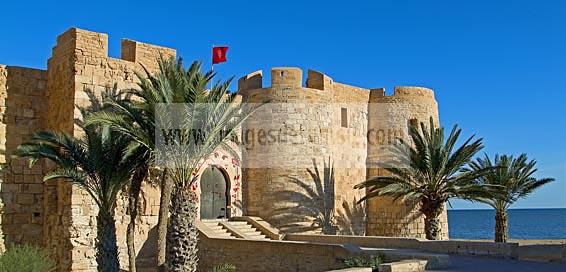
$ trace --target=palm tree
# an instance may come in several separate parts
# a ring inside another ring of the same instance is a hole
[[[96,258],[98,266],[98,271],[110,272],[119,271],[118,250],[116,236],[116,229],[114,217],[117,197],[122,188],[128,183],[137,166],[138,146],[132,144],[121,136],[106,127],[91,125],[87,126],[81,125],[85,136],[78,138],[65,133],[49,131],[41,131],[34,134],[30,142],[20,145],[17,154],[21,156],[30,157],[30,166],[34,164],[40,159],[48,159],[54,162],[58,167],[45,176],[44,180],[61,179],[71,182],[83,189],[93,198],[99,209],[96,219],[97,223]]]
[[[142,146],[147,152],[143,163],[149,166],[155,166],[155,157],[166,158],[159,165],[163,170],[167,170],[167,176],[163,178],[158,227],[158,265],[165,258],[168,271],[195,271],[197,261],[197,231],[193,223],[196,215],[195,196],[190,187],[197,178],[194,174],[200,170],[203,161],[218,148],[223,148],[227,151],[236,154],[226,142],[233,139],[236,127],[253,112],[254,107],[243,109],[236,100],[236,95],[228,92],[230,81],[215,83],[211,90],[206,90],[206,86],[214,76],[213,72],[201,73],[201,63],[195,62],[186,70],[180,62],[172,60],[159,60],[160,72],[155,75],[139,75],[139,89],[127,90],[127,98],[107,100],[108,105],[115,109],[113,112],[100,112],[92,115],[86,122],[106,124]],[[203,137],[198,143],[187,145],[178,138],[173,139],[172,145],[179,149],[155,148],[164,144],[156,143],[154,139],[162,139],[161,134],[156,135],[156,131],[167,131],[171,129],[182,129],[188,131],[199,131]],[[141,186],[142,179],[135,182]],[[167,225],[169,211],[171,216]]]
[[[463,168],[482,147],[482,139],[473,140],[474,136],[470,137],[460,147],[454,148],[462,131],[455,125],[445,142],[444,128],[436,128],[432,118],[428,126],[420,122],[420,127],[416,124],[411,123],[409,127],[409,133],[412,143],[399,139],[401,144],[394,146],[395,158],[385,166],[388,175],[377,176],[354,186],[358,189],[367,189],[367,193],[359,202],[375,197],[390,196],[397,200],[418,203],[419,210],[425,216],[425,230],[426,238],[430,240],[440,240],[441,227],[439,217],[443,211],[446,202],[452,198],[459,198],[471,200],[487,195],[480,185],[474,181],[488,169],[462,172]]]
[[[490,194],[490,197],[478,199],[480,201],[486,203],[495,209],[495,242],[506,242],[508,238],[508,221],[507,210],[513,203],[519,199],[524,198],[538,188],[555,180],[551,178],[537,179],[531,176],[537,171],[536,167],[536,161],[532,160],[529,161],[526,154],[522,154],[516,158],[512,156],[496,154],[494,162],[487,155],[483,158],[479,158],[469,164],[469,171],[480,171],[486,168],[494,169],[477,178],[477,180],[480,184],[484,184]]]
[[[170,220],[167,232],[166,266],[168,271],[196,271],[197,259],[197,239],[194,221],[196,217],[196,195],[190,188],[198,179],[197,173],[205,166],[206,159],[218,149],[223,149],[236,157],[236,153],[228,143],[237,140],[235,133],[237,129],[246,118],[255,110],[258,106],[243,106],[236,100],[237,94],[227,92],[231,80],[215,83],[209,91],[204,88],[184,90],[193,95],[191,100],[182,105],[176,105],[160,109],[156,115],[157,122],[161,131],[179,131],[173,138],[170,134],[157,137],[161,148],[156,150],[156,154],[165,165],[170,173],[174,186],[171,202],[172,203]]]
[[[148,72],[136,74],[139,81],[137,89],[123,90],[121,95],[112,97],[105,101],[106,106],[112,110],[92,114],[85,121],[89,124],[104,124],[121,133],[131,141],[140,144],[144,155],[140,159],[140,171],[132,180],[129,196],[129,211],[131,216],[128,226],[127,239],[130,271],[135,272],[135,263],[134,232],[136,221],[137,211],[142,183],[146,178],[147,169],[153,167],[162,169],[160,204],[157,229],[158,239],[157,265],[162,269],[165,262],[166,237],[172,188],[173,184],[167,173],[167,169],[155,166],[155,148],[156,112],[160,105],[179,103],[193,103],[195,90],[203,90],[213,76],[212,72],[202,73],[200,63],[194,61],[187,70],[183,69],[181,59],[177,62],[173,59],[160,59],[159,64],[159,72],[153,76]]]

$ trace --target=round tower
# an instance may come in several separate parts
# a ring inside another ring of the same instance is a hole
[[[438,107],[432,89],[420,87],[403,87],[396,87],[392,96],[385,96],[384,88],[371,90],[368,111],[368,145],[367,168],[367,178],[385,174],[384,163],[390,160],[393,156],[391,146],[397,143],[397,138],[409,139],[408,128],[412,122],[428,124],[430,117],[432,117],[436,125],[439,125]],[[424,227],[424,219],[419,213],[415,204],[393,201],[388,197],[371,198],[368,202],[368,212],[367,235],[425,238]],[[448,229],[446,209],[441,216],[442,230],[441,237],[448,238]]]
[[[315,188],[313,177],[307,169],[313,169],[313,163],[318,165],[322,172],[323,164],[322,160],[330,155],[328,139],[324,134],[331,131],[331,111],[328,105],[332,97],[324,90],[302,87],[302,69],[284,67],[271,69],[271,87],[263,88],[261,71],[255,72],[240,79],[238,84],[243,103],[257,103],[268,102],[247,119],[242,126],[243,148],[242,152],[244,189],[244,205],[246,214],[261,217],[273,224],[288,230],[297,230],[308,226],[297,225],[305,220],[316,196],[310,195],[303,188]]]

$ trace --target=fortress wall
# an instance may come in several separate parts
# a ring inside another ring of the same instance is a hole
[[[120,89],[136,87],[135,71],[142,72],[142,65],[153,73],[157,68],[156,60],[160,57],[166,58],[175,56],[175,50],[127,40],[122,42],[123,59],[108,58],[108,38],[106,34],[72,28],[58,37],[52,56],[48,63],[49,84],[48,99],[49,103],[48,124],[51,129],[61,129],[77,134],[81,133],[80,129],[73,125],[73,118],[81,118],[80,113],[74,105],[87,106],[89,102],[85,90],[93,90],[97,95],[115,85]],[[63,271],[96,271],[94,243],[97,207],[88,194],[80,189],[67,183],[58,183],[49,188],[49,205],[58,207],[50,215],[50,219],[44,226],[49,235],[45,243],[55,257]],[[151,230],[156,225],[159,206],[159,190],[147,184],[142,189],[143,193],[138,225],[136,231],[136,248],[139,252],[137,260],[142,265],[156,253],[147,240]],[[121,263],[123,267],[127,267],[127,251],[125,243],[126,229],[129,219],[125,209],[125,196],[120,201],[116,215],[117,223],[118,238]]]
[[[335,203],[336,216],[338,219],[338,226],[343,234],[360,235],[365,233],[366,225],[366,207],[365,203],[357,204],[357,202],[364,195],[364,191],[352,189],[355,185],[365,180],[366,172],[366,166],[367,144],[366,136],[367,132],[367,105],[369,98],[369,90],[340,83],[333,82],[331,86],[333,101],[333,114],[332,123],[336,141],[333,145],[332,158],[335,162],[335,190],[336,194]],[[344,109],[347,114],[347,127],[342,127],[342,112]],[[350,214],[347,210],[351,210]]]
[[[42,117],[45,110],[45,95],[47,76],[46,72],[42,70],[0,65],[0,162],[1,166],[0,181],[1,206],[0,249],[4,249],[7,244],[23,244],[42,245],[43,233],[42,227],[44,216],[42,207],[44,187],[43,183],[44,161],[39,161],[33,168],[29,168],[27,159],[13,157],[18,145],[30,139],[35,130],[43,127]]]
[[[430,116],[435,120],[435,124],[439,124],[437,103],[434,98],[434,93],[430,89],[418,87],[396,87],[393,96],[386,96],[383,89],[375,89],[371,91],[369,109],[368,160],[368,178],[378,175],[385,174],[382,163],[390,159],[392,155],[387,148],[395,143],[396,139],[400,137],[408,139],[408,126],[412,119],[428,124]],[[424,229],[424,219],[417,211],[414,204],[394,202],[388,197],[374,198],[368,201],[368,235],[381,236],[392,236],[425,238]],[[448,239],[447,215],[445,210],[441,219],[443,233],[441,237]]]
[[[328,145],[328,138],[322,136],[329,133],[331,113],[327,105],[332,99],[325,91],[301,87],[302,71],[297,68],[273,68],[271,72],[272,80],[271,88],[249,89],[249,78],[255,78],[259,84],[260,73],[256,72],[252,75],[243,77],[238,84],[245,103],[257,103],[268,100],[269,104],[262,107],[249,118],[242,126],[244,137],[250,139],[243,151],[244,204],[248,215],[261,216],[271,223],[290,231],[302,231],[312,223],[314,210],[320,211],[323,202],[333,202],[333,192],[321,192],[315,189],[316,181],[324,183],[324,166],[323,161],[328,159],[330,152]],[[267,143],[270,138],[276,141]],[[315,164],[318,169],[318,175],[315,169]],[[333,191],[334,187],[327,190]]]
[[[68,31],[57,37],[57,44],[52,49],[52,55],[47,64],[47,89],[46,93],[47,107],[45,125],[47,129],[64,131],[68,133],[73,133],[74,89],[74,63],[76,32]],[[72,222],[71,221],[72,213],[70,204],[73,186],[63,181],[54,180],[44,184],[44,222],[43,226],[44,234],[44,246],[58,266],[63,271],[68,271],[71,267],[73,246],[71,239]],[[50,162],[50,170],[55,166]]]
[[[273,145],[255,145],[244,150],[244,172],[247,214],[261,216],[279,227],[293,223],[305,227],[311,225],[317,213],[334,212],[352,221],[354,227],[339,227],[349,233],[353,230],[357,233],[363,233],[365,229],[364,217],[365,207],[358,206],[358,219],[347,216],[342,206],[345,204],[352,209],[354,198],[359,200],[363,192],[353,190],[354,185],[364,180],[367,148],[365,140],[367,129],[367,102],[369,98],[369,90],[333,82],[331,78],[321,73],[309,69],[306,87],[301,87],[302,71],[297,68],[273,68],[271,72],[272,78],[271,87],[261,88],[262,72],[258,71],[243,77],[239,81],[239,90],[244,98],[244,102],[253,103],[269,100],[270,104],[261,109],[245,122],[244,131],[254,131],[274,129],[278,131],[282,128],[299,132],[293,143]],[[348,128],[341,128],[341,107],[348,108]],[[316,182],[328,184],[325,191],[316,188]],[[256,164],[265,166],[265,162],[269,162],[269,167],[255,167]],[[300,231],[299,226],[287,230]]]

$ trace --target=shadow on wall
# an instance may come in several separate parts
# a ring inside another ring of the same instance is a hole
[[[278,192],[281,196],[276,199],[285,199],[289,201],[287,207],[276,208],[270,217],[272,220],[280,223],[278,227],[283,231],[289,233],[310,232],[328,234],[336,234],[338,229],[335,223],[334,216],[335,196],[334,187],[335,181],[333,167],[329,157],[328,162],[323,161],[323,172],[321,173],[317,165],[316,159],[312,159],[313,165],[313,169],[306,169],[307,173],[311,180],[304,180],[297,177],[290,176],[284,177],[289,180],[291,186],[287,186],[288,189]]]
[[[333,235],[335,234],[365,236],[366,232],[367,216],[365,203],[358,204],[355,197],[351,203],[344,200],[340,208],[336,207],[335,177],[333,164],[329,157],[327,161],[323,159],[323,166],[322,173],[319,168],[316,159],[312,159],[313,167],[305,170],[308,175],[307,179],[302,179],[295,176],[288,176],[284,177],[289,181],[285,190],[278,192],[276,199],[286,200],[285,206],[274,209],[268,219],[270,222],[277,222],[276,224],[283,232],[290,233],[302,233],[306,232]]]
[[[359,203],[355,196],[351,204],[346,201],[342,201],[342,209],[339,209],[335,218],[336,224],[339,230],[339,235],[346,235],[365,236],[366,234],[367,215],[366,210],[364,203]]]
[[[136,257],[136,264],[137,268],[153,268],[157,265],[156,260],[158,246],[157,248],[157,225],[149,230],[147,240],[145,240]]]

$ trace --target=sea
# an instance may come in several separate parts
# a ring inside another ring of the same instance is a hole
[[[511,209],[508,211],[509,225],[509,235],[510,239],[566,239],[566,209],[561,208],[559,209]],[[449,232],[450,239],[494,239],[495,215],[494,210],[475,210],[448,210]]]

